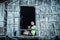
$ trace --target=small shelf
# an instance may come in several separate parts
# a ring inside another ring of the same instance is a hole
[[[17,36],[19,37],[15,36],[11,38],[17,38],[21,39],[25,38],[28,39],[32,39],[39,38],[39,36]]]

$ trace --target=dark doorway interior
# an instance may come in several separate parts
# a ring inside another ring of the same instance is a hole
[[[2,3],[6,1],[9,1],[7,0],[0,0],[0,3]]]
[[[21,10],[20,13],[21,11],[20,18],[21,18],[20,21],[20,25],[21,27],[19,28],[23,29],[27,29],[30,24],[31,21],[34,21],[35,23],[35,8],[31,6],[21,6],[21,8],[20,6]]]
[[[23,29],[27,29],[28,27],[26,26],[29,26],[31,21],[35,21],[35,8],[33,7],[25,6],[21,6],[21,16],[20,14],[21,18],[21,22],[20,22],[22,30]]]

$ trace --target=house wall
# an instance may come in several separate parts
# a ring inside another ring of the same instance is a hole
[[[36,11],[36,18],[37,16],[36,21],[37,21],[36,25],[38,23],[37,27],[38,25],[40,29],[40,37],[46,38],[44,37],[48,38],[47,37],[49,38],[57,35],[60,36],[60,31],[59,33],[60,29],[59,31],[60,27],[59,28],[60,21],[59,23],[60,17],[59,19],[60,15],[59,17],[60,13],[59,14],[60,9],[59,11],[60,6],[59,8],[60,4],[59,5],[60,1],[58,0],[42,0],[44,1],[40,0],[42,1],[35,1],[37,2]]]
[[[7,17],[7,35],[12,36],[14,36],[14,32],[16,32],[16,36],[20,35],[19,34],[20,21],[20,13],[19,2],[14,2],[16,3],[12,3],[8,4],[7,9],[7,14],[8,12]],[[12,32],[12,33],[11,34],[11,32]]]
[[[39,36],[44,38],[47,37],[45,38],[49,37],[48,38],[58,35],[59,37],[60,33],[59,30],[60,32],[59,27],[60,21],[59,23],[60,18],[59,20],[60,15],[59,17],[60,13],[59,14],[60,9],[59,11],[60,6],[59,8],[60,4],[59,5],[60,1],[58,0],[29,0],[23,1],[25,0],[20,0],[20,5],[25,6],[34,6],[36,10],[35,9],[36,13],[36,25],[39,32],[38,31]]]
[[[4,29],[3,31],[4,23],[5,23],[4,20],[5,11],[4,13],[5,5],[2,3],[0,3],[0,35],[4,35]]]
[[[4,23],[4,12],[5,14],[4,10],[5,8],[4,4],[0,3],[0,27],[3,27]]]
[[[16,37],[17,36],[18,36],[19,31],[16,30],[19,30],[20,24],[19,26],[20,22],[19,23],[20,19],[19,21],[20,18],[20,6],[31,6],[35,7],[36,19],[36,25],[38,30],[37,33],[38,31],[37,35],[43,38],[47,38],[48,37],[49,38],[57,35],[60,36],[60,0],[25,0],[15,1],[13,0],[13,2],[9,3],[7,7],[7,14],[8,12],[7,17],[7,35],[11,36],[15,36],[13,34],[15,30],[17,33]],[[2,23],[1,25],[3,26]],[[1,8],[1,7],[0,6],[0,8]],[[1,19],[2,19],[2,18],[1,17]],[[14,30],[13,31],[13,29],[14,29]],[[12,32],[12,33],[11,34],[11,32]]]

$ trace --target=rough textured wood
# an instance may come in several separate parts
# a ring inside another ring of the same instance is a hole
[[[20,17],[19,19],[20,15],[20,6],[31,6],[35,7],[36,17],[36,24],[38,31],[37,30],[37,35],[44,38],[44,37],[48,38],[46,37],[50,38],[52,36],[56,36],[56,35],[60,36],[60,29],[59,31],[60,27],[60,0],[23,0],[17,1],[13,0],[12,2],[8,4],[7,9],[7,14],[8,12],[7,19],[7,35],[12,36],[14,36],[13,33],[13,28],[16,28],[14,30],[19,30],[19,21]],[[1,6],[0,5],[0,7],[1,7]],[[2,19],[2,18],[1,17],[1,19]],[[2,25],[2,24],[1,23],[1,25]],[[16,27],[16,26],[17,26],[18,27]],[[11,34],[11,32],[12,32],[12,33]]]

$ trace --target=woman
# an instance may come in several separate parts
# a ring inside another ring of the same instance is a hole
[[[28,27],[32,30],[29,31],[29,35],[35,36],[36,34],[36,27],[33,21],[31,21],[31,28],[30,26]]]

